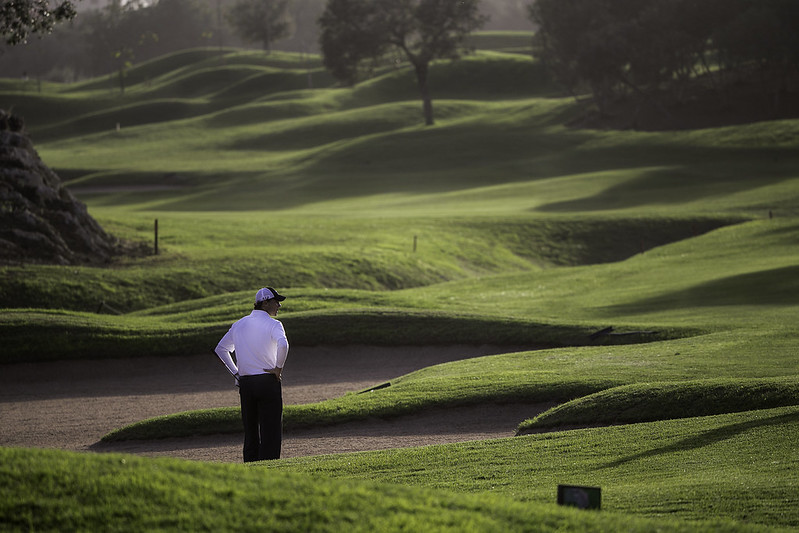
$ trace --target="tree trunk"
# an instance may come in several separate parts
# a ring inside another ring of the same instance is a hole
[[[264,28],[264,32],[262,36],[263,48],[264,52],[268,55],[272,54],[271,53],[271,43],[272,41],[271,36],[271,32],[268,26]]]
[[[124,94],[125,90],[125,83],[124,79],[125,75],[125,71],[124,67],[120,67],[118,73],[119,85],[121,94]]]
[[[432,102],[430,96],[427,82],[429,62],[420,62],[415,64],[415,70],[419,89],[423,105],[423,112],[425,120],[425,124],[429,126],[434,124]]]

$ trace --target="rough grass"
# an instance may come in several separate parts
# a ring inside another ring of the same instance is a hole
[[[541,434],[495,440],[364,453],[298,458],[262,463],[265,468],[344,480],[366,480],[396,483],[412,487],[445,489],[467,494],[494,495],[531,504],[552,501],[558,483],[602,487],[602,510],[636,516],[657,517],[673,520],[702,520],[712,516],[722,520],[734,520],[749,527],[766,526],[791,529],[799,526],[796,471],[799,458],[794,452],[799,430],[799,406],[724,415]],[[687,526],[701,528],[698,523]]]
[[[672,519],[650,519],[611,513],[587,513],[546,503],[523,503],[487,493],[479,495],[458,494],[450,491],[407,487],[390,483],[327,479],[312,475],[248,468],[242,465],[205,464],[165,459],[154,460],[113,454],[96,455],[44,450],[0,449],[0,515],[4,529],[11,531],[33,530],[42,531],[84,530],[123,531],[175,530],[328,532],[339,531],[344,524],[349,531],[528,531],[531,523],[541,532],[571,530],[590,531],[752,531],[750,527],[723,520],[688,523]]]

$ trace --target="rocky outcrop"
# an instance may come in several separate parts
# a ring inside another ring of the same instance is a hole
[[[88,213],[85,205],[77,200],[63,185],[59,177],[41,161],[30,140],[25,133],[22,118],[0,111],[0,263],[7,264],[29,263],[78,264],[106,264],[120,249],[120,242],[106,232]]]

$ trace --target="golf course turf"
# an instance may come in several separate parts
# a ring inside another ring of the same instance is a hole
[[[8,265],[0,267],[0,334],[10,348],[2,352],[2,363],[181,355],[205,357],[232,322],[250,310],[255,290],[269,284],[288,296],[280,316],[293,346],[385,345],[406,347],[491,344],[515,348],[507,353],[430,366],[392,380],[389,388],[285,408],[286,424],[321,426],[373,417],[394,419],[435,408],[505,402],[556,402],[556,408],[518,423],[519,437],[425,447],[295,458],[250,466],[23,448],[0,448],[0,524],[11,530],[168,530],[403,531],[780,531],[798,527],[799,364],[795,324],[799,323],[799,120],[784,120],[696,130],[648,132],[584,129],[568,126],[582,111],[579,103],[560,95],[539,62],[525,54],[483,49],[460,61],[434,63],[431,79],[436,126],[424,127],[412,75],[407,69],[388,69],[352,88],[335,86],[318,59],[298,54],[208,49],[173,54],[130,68],[123,96],[108,76],[67,85],[43,83],[41,93],[23,89],[18,80],[0,79],[0,105],[23,115],[36,149],[108,232],[131,241],[152,244],[154,219],[159,223],[159,254],[119,258],[107,266]],[[106,438],[156,438],[236,430],[237,406],[179,413],[118,429]],[[579,511],[554,505],[558,483],[602,487],[602,511]],[[101,310],[101,301],[122,314]]]

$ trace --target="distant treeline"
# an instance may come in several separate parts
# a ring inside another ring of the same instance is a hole
[[[127,66],[182,49],[197,47],[245,47],[247,43],[230,23],[229,11],[235,9],[242,0],[133,0],[129,1],[109,0],[97,9],[82,9],[72,22],[59,25],[51,35],[31,38],[28,43],[10,47],[0,46],[0,77],[40,79],[65,82],[123,71]],[[274,43],[273,49],[300,52],[319,53],[319,28],[317,22],[328,0],[290,0],[287,9],[291,27],[290,36]],[[526,14],[526,0],[482,0],[481,11],[491,19],[484,29],[531,30],[534,26]],[[79,1],[75,7],[84,7]]]
[[[123,71],[131,65],[182,49],[198,47],[241,46],[245,45],[227,21],[227,12],[234,4],[236,0],[160,0],[149,2],[136,0],[125,2],[114,0],[99,8],[81,10],[73,21],[58,26],[51,35],[31,39],[26,44],[0,50],[0,77],[26,77],[55,81],[70,82],[85,78]],[[320,3],[324,0],[307,0]]]
[[[542,55],[562,83],[575,93],[589,92],[601,113],[621,99],[636,100],[642,104],[662,109],[700,97],[729,104],[747,87],[749,102],[754,94],[762,101],[768,101],[774,114],[780,114],[799,85],[799,0],[537,0],[530,7],[530,16],[539,26],[537,38]]]

